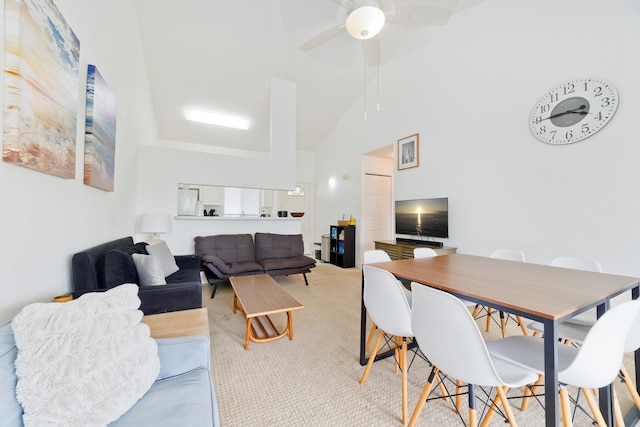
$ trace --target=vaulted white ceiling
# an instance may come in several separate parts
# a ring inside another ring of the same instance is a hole
[[[271,77],[276,77],[295,82],[297,89],[297,149],[313,151],[339,119],[363,91],[365,70],[369,80],[375,77],[375,68],[365,66],[362,43],[344,33],[307,52],[303,52],[299,47],[321,32],[335,26],[344,20],[346,7],[369,2],[362,0],[134,0],[138,18],[160,138],[168,140],[248,150],[269,151],[269,102]],[[387,23],[380,34],[380,67],[419,47],[427,33],[421,27],[410,27]],[[238,115],[251,119],[252,125],[247,132],[185,121],[184,109],[188,107],[200,108],[208,111]],[[484,0],[378,0],[411,8],[413,4],[440,7],[457,12]]]

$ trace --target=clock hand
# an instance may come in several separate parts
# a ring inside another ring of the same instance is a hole
[[[583,110],[587,106],[583,104],[581,106],[571,110],[568,110],[564,112],[555,114],[548,117],[542,120],[544,120],[551,119],[557,117],[567,114],[573,113],[577,114],[584,115],[588,114],[588,112],[582,111],[576,111],[579,110]]]

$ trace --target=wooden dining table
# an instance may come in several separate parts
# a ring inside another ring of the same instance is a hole
[[[544,323],[545,397],[545,426],[552,427],[559,425],[557,328],[559,324],[595,306],[599,317],[608,309],[611,298],[629,291],[633,299],[639,298],[640,278],[601,273],[462,254],[451,254],[431,258],[398,260],[370,265],[389,271],[404,283],[415,282],[449,292],[466,300]],[[612,386],[601,388],[599,395],[600,406],[608,426],[613,426],[613,411]],[[365,364],[366,307],[362,301],[360,348],[360,364]],[[640,376],[640,351],[635,351],[636,386]]]

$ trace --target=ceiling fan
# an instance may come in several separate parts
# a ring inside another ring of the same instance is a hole
[[[357,40],[361,40],[365,61],[370,66],[380,65],[380,45],[378,36],[382,30],[391,31],[392,26],[398,26],[418,28],[445,24],[453,13],[457,5],[457,0],[329,0],[338,5],[336,19],[337,23],[314,36],[300,46],[301,51],[308,52],[317,48],[346,33]]]

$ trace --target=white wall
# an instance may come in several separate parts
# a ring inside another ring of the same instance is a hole
[[[330,225],[336,225],[338,219],[342,219],[344,214],[353,215],[357,221],[360,217],[361,167],[360,158],[361,154],[388,144],[390,142],[375,140],[366,142],[372,144],[378,142],[377,146],[372,147],[365,145],[365,123],[370,123],[363,120],[362,103],[356,101],[355,105],[336,126],[315,152],[314,182],[316,187],[314,234],[316,241],[320,241],[321,236],[329,233]],[[343,178],[348,175],[348,180]]]
[[[396,62],[383,65],[380,76],[381,111],[368,107],[368,121],[362,118],[362,100],[357,100],[316,153],[316,233],[322,232],[343,210],[360,217],[360,197],[352,197],[359,188],[356,178],[331,188],[325,182],[359,164],[360,155],[416,132],[420,133],[420,168],[394,172],[394,198],[450,197],[450,237],[444,244],[458,247],[460,252],[485,255],[497,247],[518,247],[524,250],[530,262],[547,263],[557,255],[589,256],[600,260],[606,272],[640,276],[640,212],[639,181],[636,176],[640,147],[637,141],[637,115],[640,102],[640,50],[636,49],[640,34],[640,8],[630,0],[593,0],[537,1],[489,0],[454,16],[446,26],[426,29],[428,36],[421,50]],[[582,142],[566,146],[550,146],[535,139],[529,130],[527,119],[535,102],[548,90],[568,79],[593,76],[611,81],[619,90],[620,104],[615,117],[603,130]],[[375,91],[375,81],[368,90]]]
[[[218,153],[216,148],[209,148],[177,141],[162,141],[157,145],[141,145],[139,149],[138,170],[138,197],[137,201],[138,223],[142,214],[151,212],[168,213],[173,216],[177,215],[178,184],[182,183],[250,188],[293,189],[297,182],[306,182],[313,170],[312,154],[295,151],[296,107],[296,87],[294,83],[280,79],[273,78],[271,92],[271,130],[263,137],[271,142],[269,153],[223,150]],[[229,227],[230,222],[212,220],[189,222],[174,220],[172,231],[162,236],[174,253],[193,253],[194,236],[234,233]],[[258,226],[250,226],[244,232],[266,231],[295,234],[301,232],[300,220],[287,223],[281,223],[257,220]],[[137,233],[136,240],[146,240],[149,236]]]
[[[10,319],[26,304],[38,301],[50,301],[52,297],[71,290],[70,265],[71,255],[77,251],[111,239],[133,234],[135,221],[136,157],[138,144],[156,140],[157,136],[133,5],[128,0],[117,0],[106,2],[95,0],[55,0],[56,5],[80,41],[80,75],[77,126],[76,179],[63,179],[0,161],[0,294],[0,322]],[[86,68],[88,63],[95,64],[107,83],[115,94],[118,105],[115,172],[115,192],[108,193],[83,184],[84,125]],[[4,23],[4,8],[0,8],[0,22]],[[4,55],[0,55],[0,59],[4,70]]]

